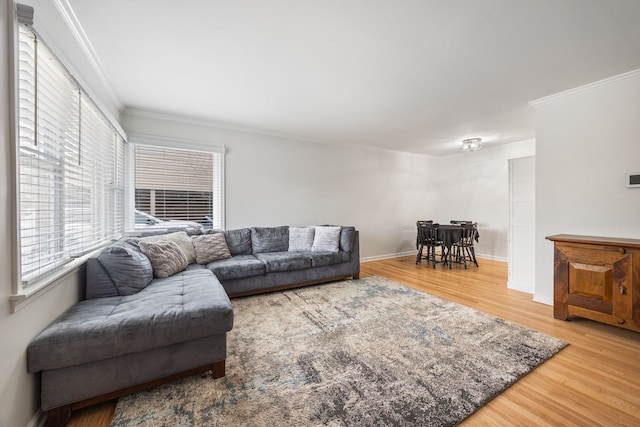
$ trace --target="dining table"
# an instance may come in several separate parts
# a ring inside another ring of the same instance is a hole
[[[451,255],[452,246],[461,240],[462,236],[463,227],[461,225],[447,224],[443,224],[438,226],[438,235],[439,239],[443,242],[443,247],[445,248],[445,252],[443,258],[443,263],[448,264],[452,263],[449,259]],[[477,243],[479,240],[479,234],[477,231],[475,239]]]
[[[451,250],[453,245],[461,240],[462,236],[463,227],[458,224],[440,224],[438,227],[438,239],[443,242],[444,252],[442,256],[443,263],[450,265]],[[479,240],[479,232],[477,232],[475,239],[477,243]]]

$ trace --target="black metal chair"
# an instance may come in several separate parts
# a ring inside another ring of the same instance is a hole
[[[444,253],[444,242],[439,239],[438,232],[439,224],[430,222],[432,223],[417,224],[418,234],[418,253],[416,259],[416,264],[420,263],[422,259],[429,261],[433,264],[433,268],[435,268],[437,262],[443,262],[436,260],[436,254],[435,249],[439,247],[441,251],[441,259]],[[426,254],[423,253],[426,247]]]
[[[475,254],[474,242],[476,241],[478,234],[477,227],[477,223],[469,223],[465,224],[461,224],[462,232],[460,240],[452,244],[452,248],[455,254],[455,259],[457,263],[464,263],[465,270],[467,267],[467,260],[474,263],[478,268],[478,263]]]

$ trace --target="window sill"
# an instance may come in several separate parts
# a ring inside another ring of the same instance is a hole
[[[76,272],[85,264],[86,260],[101,250],[103,247],[75,259],[50,274],[43,277],[30,285],[20,293],[16,294],[10,296],[10,312],[14,313],[20,310],[64,281],[71,274]]]

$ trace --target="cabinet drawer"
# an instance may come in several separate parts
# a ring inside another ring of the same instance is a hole
[[[629,320],[633,319],[633,252],[622,247],[612,246],[601,246],[558,243],[557,247],[560,254],[567,264],[567,304],[572,305]]]

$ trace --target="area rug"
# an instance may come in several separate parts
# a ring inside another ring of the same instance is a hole
[[[445,426],[457,424],[565,346],[562,341],[469,308],[376,276],[357,280],[351,280],[232,300],[236,324],[228,336],[227,376],[216,381],[208,374],[198,375],[119,399],[112,423],[114,427],[155,426]]]

